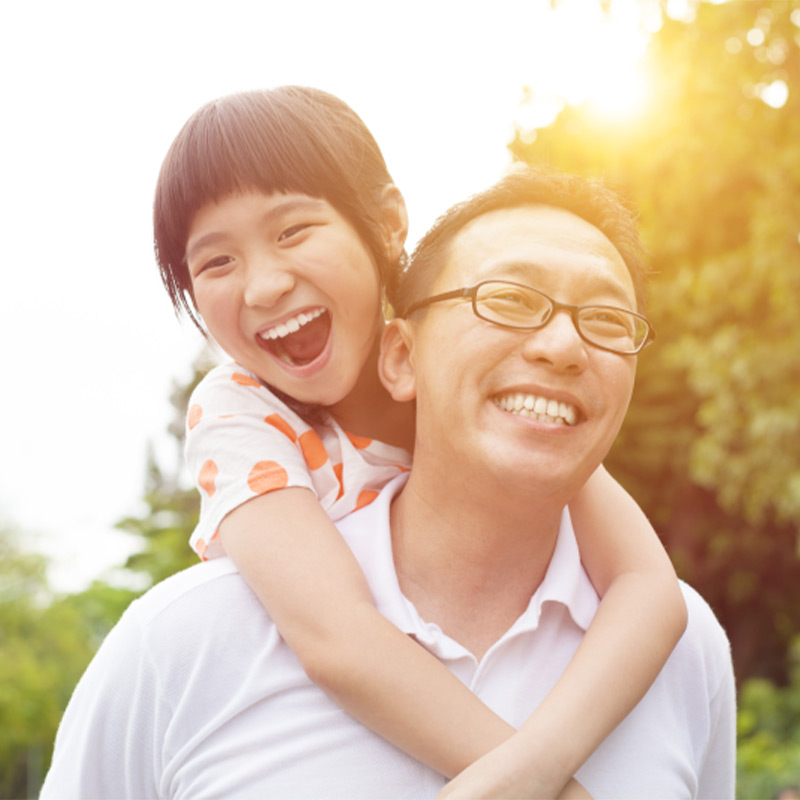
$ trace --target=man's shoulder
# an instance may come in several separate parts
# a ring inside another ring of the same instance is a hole
[[[680,585],[687,605],[688,615],[687,633],[697,636],[709,637],[714,640],[716,645],[722,643],[727,645],[727,637],[724,630],[707,601],[701,596],[699,592],[687,583],[680,581]]]
[[[692,669],[700,667],[711,684],[723,680],[731,670],[731,655],[730,644],[725,631],[707,602],[694,588],[681,581],[681,585],[688,612],[688,619],[686,631],[675,649],[673,657],[678,663]]]
[[[172,620],[188,626],[214,615],[214,610],[224,603],[229,604],[258,602],[230,559],[223,557],[194,565],[161,581],[131,603],[120,622],[128,625],[135,624],[144,629],[159,625],[168,625]],[[195,613],[188,614],[187,609],[195,609]]]
[[[176,702],[186,681],[201,675],[204,686],[207,680],[220,681],[226,673],[232,674],[231,662],[240,657],[247,663],[276,647],[277,631],[271,619],[242,576],[228,558],[219,558],[193,566],[162,581],[133,601],[104,641],[95,660],[107,672],[121,676],[132,685],[146,679],[161,687],[158,691],[170,702]]]

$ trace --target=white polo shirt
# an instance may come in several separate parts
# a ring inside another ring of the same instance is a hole
[[[59,729],[52,765],[41,798],[173,798],[184,800],[203,798],[433,798],[445,780],[356,722],[310,682],[268,616],[228,559],[220,559],[193,567],[164,581],[131,605],[103,645],[77,687]],[[689,620],[687,631],[647,696],[577,774],[594,798],[733,798],[735,727],[733,675],[727,638],[703,599],[686,586]],[[391,483],[376,501],[338,524],[365,571],[381,612],[438,657],[487,704],[518,727],[547,693],[571,658],[597,606],[597,598],[581,566],[568,514],[564,515],[552,563],[527,610],[479,662],[432,623],[424,622],[400,591],[394,569],[388,521],[389,502],[405,478]]]

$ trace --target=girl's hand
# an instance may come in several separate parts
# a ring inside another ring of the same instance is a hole
[[[531,761],[520,751],[513,737],[472,764],[447,784],[437,796],[437,800],[546,800],[592,800],[591,796],[574,777],[559,793],[558,787],[549,786],[531,766]]]

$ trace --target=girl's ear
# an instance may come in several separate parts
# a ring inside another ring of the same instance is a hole
[[[384,330],[381,340],[381,346],[378,364],[379,376],[384,386],[395,401],[402,402],[413,400],[416,395],[416,384],[413,360],[413,333],[411,325],[404,319],[392,319]]]
[[[398,188],[393,184],[389,184],[382,189],[380,203],[383,214],[383,221],[386,251],[389,261],[394,262],[398,260],[404,251],[405,242],[408,232],[408,217],[404,199]]]

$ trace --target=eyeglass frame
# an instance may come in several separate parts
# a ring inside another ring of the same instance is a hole
[[[405,317],[436,302],[452,299],[470,298],[473,312],[477,318],[502,328],[517,331],[524,330],[529,331],[542,329],[548,325],[560,310],[567,311],[580,338],[588,344],[601,350],[619,355],[637,355],[649,344],[655,340],[656,332],[653,326],[645,316],[629,309],[605,304],[573,305],[560,302],[538,289],[518,282],[499,279],[487,279],[470,286],[438,294],[412,304],[403,315]],[[477,305],[477,294],[482,285],[496,283],[519,287],[535,292],[545,298],[551,304],[551,310],[542,324],[521,326],[502,323],[484,316],[479,311]],[[622,351],[605,346],[592,341],[581,331],[578,319],[578,312],[586,308],[612,309],[616,311],[623,311],[640,319],[646,324],[647,334],[637,349],[632,351]]]

